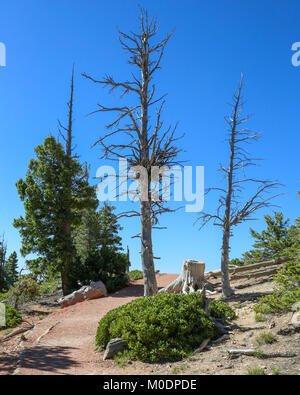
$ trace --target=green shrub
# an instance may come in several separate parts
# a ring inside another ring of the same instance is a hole
[[[139,270],[133,270],[128,273],[128,274],[131,281],[135,281],[141,279],[143,279],[143,272]]]
[[[300,301],[300,262],[298,259],[297,261],[293,261],[285,265],[274,277],[277,284],[277,287],[272,295],[268,295],[261,298],[259,298],[259,302],[254,308],[254,312],[265,313],[282,313],[290,310],[293,304]]]
[[[260,368],[251,368],[249,369],[248,370],[248,375],[265,375],[265,373],[264,369]]]
[[[35,300],[40,294],[40,284],[39,286],[29,274],[24,276],[20,277],[13,287],[10,288],[9,293],[9,300],[12,305],[16,308],[21,304]]]
[[[122,338],[127,341],[129,352],[131,357],[145,362],[151,362],[176,361],[180,360],[188,355],[207,338],[213,338],[217,335],[211,319],[203,310],[203,305],[201,296],[197,294],[184,295],[180,294],[159,294],[153,297],[143,297],[110,311],[99,323],[96,338],[96,347],[100,350],[104,349],[109,341],[114,338]]]
[[[217,300],[213,300],[209,305],[210,311],[210,315],[215,318],[224,318],[229,317],[232,319],[236,318],[236,314],[234,310],[227,304],[224,302]]]
[[[266,344],[271,344],[275,342],[276,342],[276,338],[272,333],[268,332],[264,333],[261,333],[256,339],[256,340],[259,345]]]
[[[259,312],[255,314],[255,321],[258,322],[265,322],[266,320],[266,316],[263,314]]]
[[[41,284],[40,285],[40,294],[42,295],[55,292],[58,288],[59,284],[59,280],[53,279],[55,280],[50,280],[46,281]]]
[[[6,300],[8,298],[9,294],[8,292],[0,292],[0,302]]]
[[[21,323],[22,319],[22,317],[18,311],[18,310],[14,308],[10,305],[9,304],[5,304],[5,314],[6,324],[4,327],[0,327],[1,329],[6,328],[12,328],[16,326]]]

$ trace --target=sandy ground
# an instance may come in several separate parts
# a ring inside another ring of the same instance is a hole
[[[255,302],[256,295],[272,291],[273,283],[269,282],[240,290],[234,300],[229,302],[236,310],[238,318],[235,322],[236,326],[253,328],[245,332],[238,329],[232,330],[228,338],[219,344],[212,344],[204,351],[178,363],[152,364],[146,364],[136,361],[129,361],[126,365],[121,367],[113,361],[102,361],[103,354],[95,351],[94,346],[95,335],[99,320],[110,310],[143,295],[143,281],[137,281],[130,286],[119,292],[106,298],[81,303],[62,310],[57,310],[42,320],[38,318],[34,329],[26,333],[23,341],[19,335],[5,345],[0,346],[0,374],[35,375],[87,375],[108,374],[112,375],[147,374],[161,375],[170,374],[191,375],[196,374],[217,375],[230,374],[246,374],[250,368],[263,368],[266,374],[274,374],[275,370],[281,374],[300,375],[300,354],[293,358],[282,358],[262,359],[244,356],[237,359],[229,359],[227,349],[254,348],[269,352],[300,352],[300,333],[291,332],[290,322],[291,313],[279,316],[271,316],[264,322],[256,322],[252,308]],[[276,342],[272,344],[259,346],[256,341],[256,337],[263,332],[272,332],[276,337]],[[162,274],[157,277],[159,287],[165,287],[178,276]]]

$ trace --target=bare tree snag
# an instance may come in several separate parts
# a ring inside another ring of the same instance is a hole
[[[123,101],[125,96],[131,96],[126,104],[122,103],[120,106],[108,107],[99,104],[96,112],[115,114],[115,118],[106,126],[107,132],[98,139],[93,146],[100,145],[103,151],[102,158],[114,161],[119,160],[125,160],[128,166],[126,173],[131,169],[140,169],[128,177],[137,181],[139,192],[135,197],[139,200],[140,206],[139,210],[134,210],[121,214],[119,218],[141,216],[141,231],[138,236],[141,240],[141,257],[144,280],[144,296],[155,295],[157,292],[152,241],[152,230],[158,223],[158,217],[161,213],[176,211],[166,207],[162,194],[161,178],[168,177],[165,173],[159,175],[158,191],[152,192],[151,184],[157,182],[152,173],[152,169],[166,169],[181,163],[176,158],[182,150],[177,147],[177,140],[182,137],[175,137],[176,127],[165,127],[162,117],[164,102],[164,96],[155,99],[156,87],[154,80],[155,73],[161,68],[161,62],[167,44],[173,32],[169,33],[161,40],[156,40],[159,30],[159,25],[156,18],[149,19],[147,11],[141,8],[140,21],[140,29],[137,33],[133,32],[127,33],[119,32],[119,40],[123,49],[128,55],[128,63],[136,68],[136,73],[131,73],[130,79],[122,82],[116,81],[111,75],[106,75],[102,80],[98,80],[84,73],[82,76],[101,86],[109,88],[109,93],[120,90]],[[125,182],[119,174],[119,185]]]
[[[185,260],[183,264],[182,272],[180,276],[170,284],[166,287],[160,290],[159,293],[179,293],[188,294],[199,291],[203,290],[205,283],[204,275],[205,267],[205,263],[193,260]]]
[[[226,168],[221,166],[220,171],[224,173],[227,184],[224,188],[209,188],[207,192],[214,190],[221,192],[219,199],[219,204],[215,214],[211,214],[203,212],[198,219],[202,221],[202,227],[212,220],[214,225],[221,227],[222,231],[221,274],[222,288],[223,296],[228,297],[232,296],[234,292],[230,285],[229,270],[230,239],[232,234],[232,228],[240,223],[253,219],[252,216],[257,210],[271,206],[270,200],[279,195],[265,196],[271,189],[280,185],[277,182],[252,178],[245,176],[245,169],[256,164],[254,159],[250,157],[246,149],[247,143],[258,140],[261,134],[251,130],[243,125],[250,119],[249,115],[244,116],[243,111],[244,103],[242,94],[243,86],[243,74],[238,87],[234,94],[231,105],[232,110],[225,120],[228,126],[229,162]],[[250,183],[256,188],[249,198],[242,202],[241,194]]]

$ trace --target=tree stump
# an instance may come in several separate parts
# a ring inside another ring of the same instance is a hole
[[[179,293],[188,294],[203,290],[206,282],[204,277],[205,267],[205,263],[194,260],[185,260],[183,264],[182,272],[180,276],[170,284],[166,287],[160,290],[159,293]]]

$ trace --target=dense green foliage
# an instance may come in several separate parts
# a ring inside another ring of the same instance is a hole
[[[141,279],[143,279],[143,272],[139,270],[133,270],[128,273],[129,278],[131,281],[135,281]]]
[[[3,237],[1,241],[0,239],[0,292],[4,292],[7,289],[8,285],[7,277],[5,272],[6,254],[7,249],[6,246],[4,239]]]
[[[84,284],[101,279],[105,284],[109,293],[112,293],[126,286],[128,282],[126,273],[130,265],[128,255],[123,253],[121,247],[121,239],[118,233],[121,229],[120,225],[118,224],[116,215],[113,212],[114,208],[106,203],[98,212],[86,210],[83,216],[81,224],[74,233],[75,246],[78,258],[76,276],[80,283]]]
[[[38,258],[27,260],[27,265],[34,274],[41,275],[46,272],[55,273],[59,272],[62,278],[63,290],[65,294],[76,288],[76,282],[73,275],[75,253],[71,233],[74,227],[80,224],[83,210],[89,208],[96,208],[98,203],[96,199],[95,189],[88,184],[84,170],[78,161],[66,155],[62,146],[54,137],[47,137],[43,144],[35,148],[36,158],[30,161],[25,180],[21,179],[17,182],[17,187],[20,198],[24,203],[25,217],[20,217],[14,221],[14,226],[19,229],[22,240],[21,252],[23,256],[34,253]]]
[[[9,287],[14,284],[18,277],[18,273],[17,271],[18,265],[18,261],[16,252],[14,252],[10,255],[8,259],[6,258],[7,252],[7,248],[4,237],[0,241],[0,293],[8,290]]]
[[[236,318],[236,314],[234,310],[227,304],[221,301],[215,300],[209,304],[210,311],[210,315],[215,318],[223,318],[227,317],[231,319],[232,319]]]
[[[7,260],[5,267],[5,270],[7,275],[10,280],[11,284],[14,285],[18,278],[18,262],[17,253],[14,251],[9,257]]]
[[[153,297],[143,297],[111,311],[99,322],[96,338],[96,347],[100,350],[106,347],[107,343],[113,338],[122,338],[128,342],[130,357],[147,362],[178,361],[185,357],[197,347],[198,347],[205,338],[214,338],[216,335],[216,331],[213,325],[212,319],[204,312],[202,298],[198,293],[188,295],[178,294],[159,294]]]
[[[16,308],[21,304],[35,300],[41,293],[40,286],[34,280],[30,275],[24,275],[19,278],[13,287],[10,288],[8,294],[8,298],[11,304]]]
[[[295,302],[300,302],[300,260],[296,260],[286,264],[274,277],[277,286],[273,294],[265,296],[259,299],[259,303],[254,307],[254,311],[261,313],[273,313],[289,311]]]
[[[273,259],[286,258],[295,258],[300,250],[300,240],[299,236],[300,232],[300,219],[296,219],[295,224],[291,225],[289,224],[289,220],[284,220],[283,213],[274,213],[274,216],[265,215],[266,227],[267,228],[260,233],[250,229],[251,235],[254,239],[253,249],[243,254],[242,259],[235,258],[230,261],[230,265],[239,266],[248,265]]]
[[[12,328],[21,323],[22,319],[22,317],[18,311],[18,310],[8,304],[5,304],[5,314],[6,324],[4,328]],[[0,328],[3,329],[3,327]]]
[[[286,263],[278,272],[274,277],[276,283],[276,287],[273,294],[259,299],[259,303],[254,308],[255,312],[266,313],[272,313],[289,311],[294,303],[300,301],[300,220],[299,217],[296,221],[295,225],[289,228],[289,243],[284,244],[284,256],[292,260]]]

